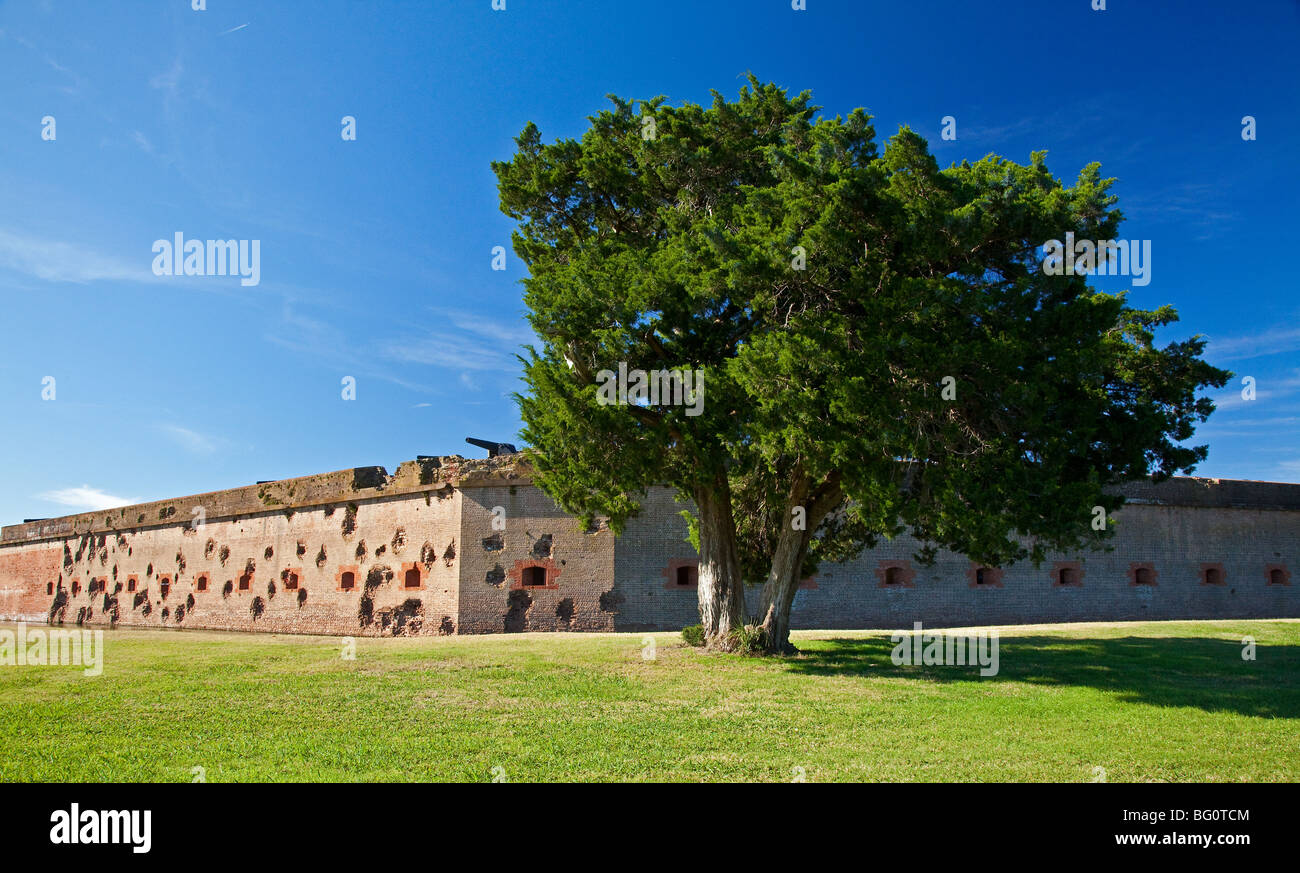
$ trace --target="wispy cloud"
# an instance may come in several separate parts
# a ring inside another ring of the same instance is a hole
[[[141,132],[137,130],[133,130],[131,134],[132,139],[142,150],[151,155],[155,153],[154,147],[151,141]]]
[[[1221,339],[1211,338],[1207,347],[1207,354],[1220,361],[1241,360],[1300,350],[1300,328],[1273,328],[1254,335],[1225,338]]]
[[[48,281],[84,283],[99,280],[151,280],[155,278],[150,269],[152,256],[142,257],[139,263],[133,264],[102,254],[80,244],[38,238],[0,229],[0,270],[5,268]]]
[[[137,502],[135,498],[125,498],[112,495],[88,485],[52,490],[37,495],[38,499],[85,511],[96,511],[128,505]]]
[[[1223,234],[1225,227],[1237,223],[1241,218],[1240,214],[1229,207],[1224,192],[1233,187],[1220,178],[1214,182],[1184,182],[1153,191],[1126,194],[1119,203],[1127,219],[1138,221],[1179,221],[1191,230],[1193,241],[1204,241]]]
[[[180,96],[180,83],[184,70],[183,64],[178,56],[166,72],[159,73],[150,78],[149,83],[152,88],[163,91],[166,98],[174,100]]]
[[[454,332],[441,332],[427,337],[396,340],[389,341],[381,350],[385,358],[405,363],[429,365],[467,371],[484,371],[515,372],[519,367],[513,356],[514,348],[507,349],[498,343],[486,341],[483,337],[468,336]]]
[[[1280,378],[1262,377],[1256,381],[1254,399],[1248,399],[1241,394],[1245,386],[1241,380],[1248,377],[1239,375],[1229,392],[1213,397],[1218,412],[1226,412],[1243,407],[1251,407],[1289,397],[1300,391],[1300,370],[1295,375]]]
[[[0,29],[0,38],[10,38],[30,51],[38,55],[45,64],[54,71],[68,77],[72,84],[59,86],[58,90],[70,95],[78,95],[81,91],[85,82],[77,73],[61,64],[52,56],[27,39]]]
[[[293,286],[282,286],[279,290],[284,294],[281,311],[282,329],[266,333],[264,339],[298,354],[327,360],[333,368],[341,368],[351,375],[377,378],[420,393],[434,393],[431,387],[410,381],[373,364],[377,354],[368,346],[361,350],[340,330],[328,322],[302,314],[296,307],[300,297],[319,298],[318,290]]]
[[[227,34],[235,32],[249,26],[249,23],[244,23],[228,29],[217,35],[222,36]]]
[[[196,454],[210,454],[218,448],[218,440],[193,430],[179,425],[162,425],[161,430],[181,446]]]
[[[518,373],[519,365],[515,357],[523,344],[536,341],[536,337],[523,320],[499,320],[473,314],[443,310],[433,310],[445,324],[435,333],[425,336],[389,340],[381,350],[386,358],[404,363],[429,365],[459,370],[462,384],[471,387],[477,384],[469,374],[475,372]]]

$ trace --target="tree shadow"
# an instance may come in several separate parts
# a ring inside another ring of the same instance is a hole
[[[1224,711],[1265,718],[1300,718],[1300,646],[1259,644],[1254,661],[1242,660],[1243,646],[1232,640],[1197,638],[1155,638],[1073,639],[1045,636],[1000,636],[997,676],[980,677],[978,666],[896,666],[890,658],[895,646],[887,632],[875,638],[800,640],[801,653],[784,661],[789,671],[814,675],[892,677],[930,682],[983,682],[1006,681],[1055,686],[1084,686],[1115,693],[1125,700],[1169,707],[1195,707],[1210,712]]]

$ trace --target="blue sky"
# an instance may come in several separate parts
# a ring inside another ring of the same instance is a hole
[[[1052,172],[1069,181],[1092,159],[1117,178],[1126,238],[1152,240],[1152,282],[1132,291],[1137,305],[1175,304],[1184,320],[1165,337],[1208,334],[1210,359],[1239,373],[1199,438],[1212,448],[1198,475],[1300,482],[1300,295],[1295,270],[1300,192],[1300,6],[1295,2],[1124,2],[1093,12],[1089,2],[832,2],[696,0],[509,0],[501,13],[487,0],[418,3],[268,2],[149,2],[0,2],[0,404],[0,520],[4,523],[361,465],[395,465],[418,454],[480,453],[462,442],[466,435],[512,440],[518,431],[516,349],[530,339],[513,251],[505,271],[491,270],[492,246],[509,245],[510,221],[499,212],[490,161],[510,157],[513,137],[531,119],[548,139],[579,135],[606,95],[705,102],[712,88],[734,97],[747,70],[796,92],[808,88],[828,115],[867,107],[883,139],[906,123],[929,138],[941,165],[996,152],[1020,161],[1045,148]],[[189,238],[261,240],[261,284],[244,288],[235,277],[154,277],[152,243],[181,231]],[[940,141],[941,118],[956,117],[957,141]],[[342,116],[357,118],[357,141],[340,138]],[[1257,118],[1257,140],[1242,141],[1242,116]],[[1242,400],[1240,377],[1256,378],[1256,399]],[[341,379],[356,378],[356,400],[341,399]],[[55,117],[55,140],[42,139],[44,116]],[[55,399],[41,398],[45,377],[54,376]]]

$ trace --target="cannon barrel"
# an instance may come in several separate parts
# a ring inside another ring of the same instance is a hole
[[[467,437],[466,442],[481,448],[486,449],[489,453],[489,457],[495,457],[506,454],[514,454],[518,451],[513,444],[479,439],[471,437]]]

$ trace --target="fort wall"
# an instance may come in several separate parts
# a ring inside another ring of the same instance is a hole
[[[0,619],[343,635],[386,635],[555,631],[672,630],[697,621],[696,554],[688,542],[683,510],[668,488],[653,488],[620,537],[599,523],[586,532],[534,485],[518,455],[473,461],[454,456],[403,463],[391,477],[380,467],[367,467],[5,527],[0,535]],[[902,536],[845,563],[823,566],[796,594],[790,619],[794,628],[883,628],[1096,620],[1300,617],[1300,589],[1290,577],[1300,558],[1300,485],[1189,479],[1125,487],[1129,501],[1115,516],[1116,534],[1106,551],[1050,556],[1046,563],[982,569],[961,555],[941,551],[932,567],[914,561],[919,543]],[[759,589],[747,589],[748,613],[758,615]]]

